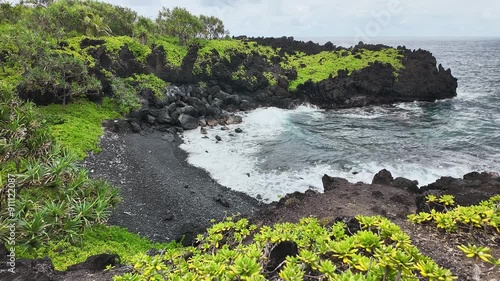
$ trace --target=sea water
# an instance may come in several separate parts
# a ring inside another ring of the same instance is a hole
[[[207,139],[197,130],[184,133],[184,143],[180,146],[189,153],[188,162],[207,171],[219,183],[232,189],[244,192],[265,202],[275,201],[285,194],[310,189],[322,191],[322,176],[326,174],[347,179],[353,182],[363,182],[370,183],[375,173],[384,168],[392,172],[394,177],[402,176],[419,182],[420,186],[428,184],[443,176],[461,177],[466,173],[474,171],[489,171],[500,172],[500,39],[383,39],[381,43],[394,46],[403,45],[415,49],[422,48],[431,51],[445,68],[451,68],[459,84],[457,98],[429,103],[417,102],[349,109],[325,111],[306,105],[290,110],[274,108],[261,108],[243,114],[243,124],[230,126],[230,131],[222,131],[219,127],[208,130]],[[222,141],[216,142],[215,135],[221,136]],[[242,129],[242,133],[233,132],[238,127]],[[331,39],[334,44],[341,45]]]

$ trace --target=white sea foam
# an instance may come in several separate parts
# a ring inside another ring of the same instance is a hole
[[[310,188],[321,192],[323,191],[321,178],[325,174],[332,176],[345,178],[352,182],[360,182],[370,183],[374,175],[383,168],[388,169],[396,177],[403,177],[418,181],[420,186],[429,184],[442,176],[460,177],[472,170],[481,170],[477,167],[465,160],[453,159],[446,164],[428,163],[414,163],[396,160],[389,163],[373,162],[374,158],[367,161],[360,159],[347,159],[352,164],[343,167],[323,163],[317,164],[304,163],[304,168],[300,170],[279,167],[264,169],[260,166],[266,157],[273,157],[273,154],[262,156],[262,149],[274,141],[282,141],[280,135],[294,129],[294,125],[290,120],[296,114],[305,114],[308,118],[323,119],[327,114],[322,111],[309,106],[301,106],[294,110],[286,110],[274,108],[262,108],[243,114],[243,123],[239,125],[231,125],[229,131],[222,131],[220,127],[209,129],[205,139],[198,129],[183,134],[184,142],[180,147],[189,153],[188,162],[192,165],[206,170],[217,182],[234,190],[243,192],[267,202],[278,200],[280,196],[298,191],[303,192]],[[233,131],[239,127],[243,129],[243,133],[238,134]],[[215,139],[218,134],[223,140],[217,143]],[[369,116],[375,116],[381,113],[377,110]],[[415,110],[414,105],[410,103],[409,110]],[[345,114],[359,114],[353,111]],[[287,167],[287,162],[282,164]]]

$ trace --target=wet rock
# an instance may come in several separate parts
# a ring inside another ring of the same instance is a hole
[[[236,128],[235,131],[237,133],[241,133],[244,131],[240,128]]]
[[[325,174],[322,178],[323,186],[325,192],[331,190],[335,189],[338,185],[345,184],[349,183],[348,182],[346,179],[337,177],[331,177]]]
[[[200,133],[204,135],[208,134],[208,132],[206,128],[205,127],[201,127],[200,129]]]
[[[402,177],[395,178],[391,185],[395,187],[407,190],[413,193],[420,193],[420,190],[418,186],[418,181],[414,180],[410,180]]]
[[[239,106],[240,109],[244,111],[249,111],[254,109],[258,107],[257,106],[256,104],[251,102],[247,100],[242,100]]]
[[[198,118],[185,114],[181,114],[179,117],[179,122],[183,129],[188,130],[196,129],[198,126],[198,122],[199,124]]]
[[[229,129],[230,128],[226,126],[222,126],[221,129],[223,131],[228,131]]]
[[[239,124],[243,122],[241,121],[243,121],[241,116],[229,116],[226,120],[226,124],[228,125],[235,124]]]
[[[388,170],[384,169],[380,171],[373,177],[372,184],[389,185],[391,185],[393,178],[392,174],[388,171]]]
[[[222,138],[218,135],[216,135],[215,138],[217,141],[222,141]]]
[[[208,126],[209,126],[213,127],[218,125],[218,121],[215,119],[211,117],[208,117],[206,120]]]

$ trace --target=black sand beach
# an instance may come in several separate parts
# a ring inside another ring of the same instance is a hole
[[[210,219],[220,220],[235,214],[250,215],[260,206],[258,201],[244,194],[230,190],[216,183],[205,171],[189,165],[186,160],[187,154],[178,147],[182,140],[176,135],[174,141],[161,139],[164,133],[156,132],[151,132],[147,134],[136,134],[122,131],[116,132],[107,129],[101,141],[102,152],[88,156],[84,164],[95,178],[101,178],[109,181],[119,187],[122,200],[111,216],[109,223],[120,226],[156,241],[169,241],[186,235],[185,242],[189,243],[194,234],[210,225]]]

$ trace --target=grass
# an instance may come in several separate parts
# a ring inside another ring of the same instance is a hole
[[[115,54],[119,52],[123,46],[127,45],[130,51],[133,53],[137,60],[144,63],[151,52],[151,48],[147,46],[140,43],[137,39],[126,36],[118,36],[110,37],[106,36],[101,38],[105,40],[105,45],[108,50]]]
[[[98,225],[84,231],[83,236],[80,243],[74,245],[68,242],[51,242],[37,249],[22,253],[21,251],[19,258],[28,258],[32,259],[37,258],[50,257],[56,270],[63,271],[69,266],[85,261],[90,256],[106,253],[119,255],[122,263],[131,263],[133,257],[141,253],[145,253],[150,249],[170,249],[178,246],[174,243],[154,243],[149,240],[138,235],[130,232],[126,229],[115,226],[110,226]]]
[[[184,58],[187,54],[188,50],[186,46],[180,46],[178,43],[178,39],[174,37],[169,37],[163,36],[153,40],[153,44],[160,46],[162,46],[165,51],[168,64],[170,64],[175,67],[180,67]]]
[[[339,70],[347,70],[349,74],[355,71],[366,67],[371,63],[378,61],[384,63],[388,63],[392,65],[396,72],[403,68],[402,60],[402,55],[395,49],[390,48],[379,51],[362,50],[364,51],[355,55],[347,51],[341,51],[323,52],[313,55],[306,55],[302,52],[292,56],[286,56],[280,65],[286,69],[292,68],[297,70],[298,77],[290,83],[289,90],[295,90],[297,86],[305,83],[306,81],[311,80],[314,82],[318,82],[328,78],[329,76],[336,77]],[[347,52],[347,57],[341,54]],[[356,58],[358,54],[360,57]]]
[[[76,154],[78,158],[83,159],[89,151],[96,152],[100,151],[99,143],[100,137],[103,133],[101,125],[104,120],[109,119],[119,118],[120,116],[113,108],[109,102],[105,102],[101,105],[86,101],[78,101],[65,106],[57,104],[53,104],[48,106],[38,107],[38,110],[43,118],[46,119],[49,130],[59,144],[70,148]]]

